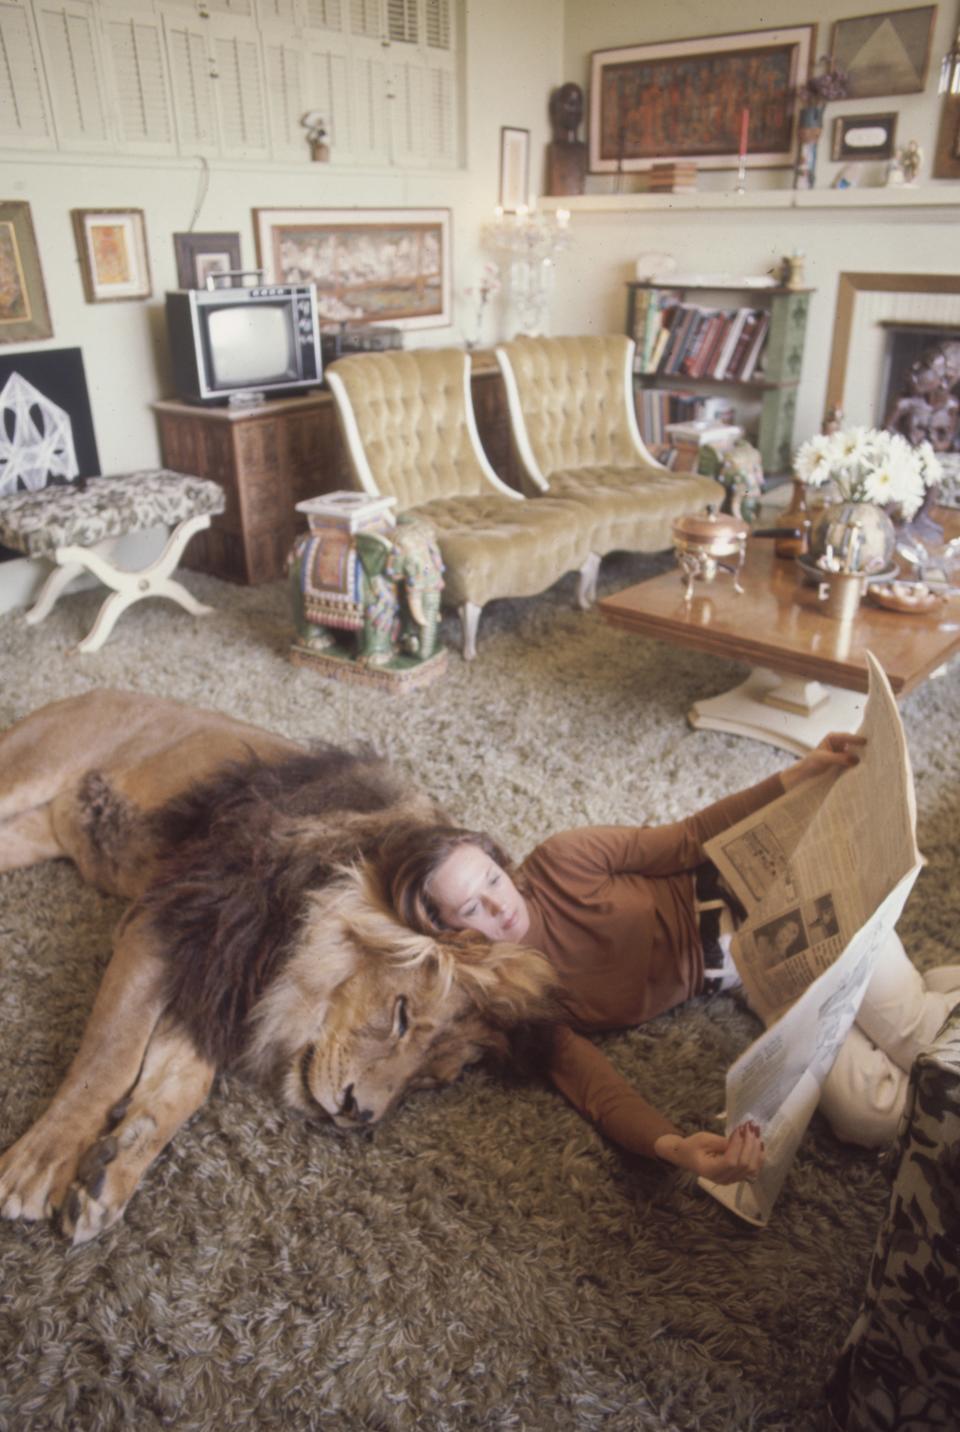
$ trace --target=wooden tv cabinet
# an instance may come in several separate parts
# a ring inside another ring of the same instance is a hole
[[[164,467],[217,481],[226,493],[226,509],[207,530],[193,537],[181,564],[237,583],[256,584],[284,577],[288,553],[298,531],[306,529],[294,507],[300,500],[354,485],[348,459],[341,437],[333,398],[327,390],[317,389],[302,397],[270,399],[255,408],[233,409],[166,400],[154,403]],[[481,442],[495,470],[506,481],[520,489],[519,469],[511,441],[505,391],[492,353],[472,354],[472,395]]]

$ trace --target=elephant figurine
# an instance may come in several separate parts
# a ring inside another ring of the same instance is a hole
[[[438,650],[443,564],[432,526],[422,518],[401,513],[393,534],[393,546],[387,562],[387,573],[398,585],[400,617],[399,647],[402,653],[425,662]]]
[[[310,514],[311,530],[296,540],[288,562],[295,625],[299,646],[313,652],[331,651],[342,646],[341,633],[355,633],[353,655],[358,664],[371,667],[386,666],[402,654],[422,663],[437,652],[440,599],[443,566],[431,527],[424,519],[402,516],[396,522],[386,513],[356,531],[336,520],[325,523],[319,514]]]

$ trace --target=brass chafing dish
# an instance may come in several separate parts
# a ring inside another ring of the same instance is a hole
[[[736,593],[744,592],[738,578],[745,559],[746,542],[750,531],[748,524],[740,518],[719,512],[711,504],[704,513],[687,515],[674,520],[672,527],[675,554],[685,583],[684,601],[689,602],[692,598],[694,582],[698,580],[712,582],[719,569],[732,574]]]

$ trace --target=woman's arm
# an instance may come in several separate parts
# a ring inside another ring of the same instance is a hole
[[[616,1071],[596,1044],[562,1025],[556,1029],[549,1073],[553,1082],[581,1114],[588,1118],[611,1140],[632,1153],[656,1157],[722,1184],[754,1177],[762,1164],[763,1150],[758,1129],[738,1130],[728,1138],[704,1131],[685,1137]]]

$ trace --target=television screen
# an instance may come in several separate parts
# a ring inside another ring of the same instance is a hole
[[[209,309],[206,314],[212,384],[216,388],[230,388],[295,379],[298,375],[295,359],[293,326],[289,304],[248,304]]]

